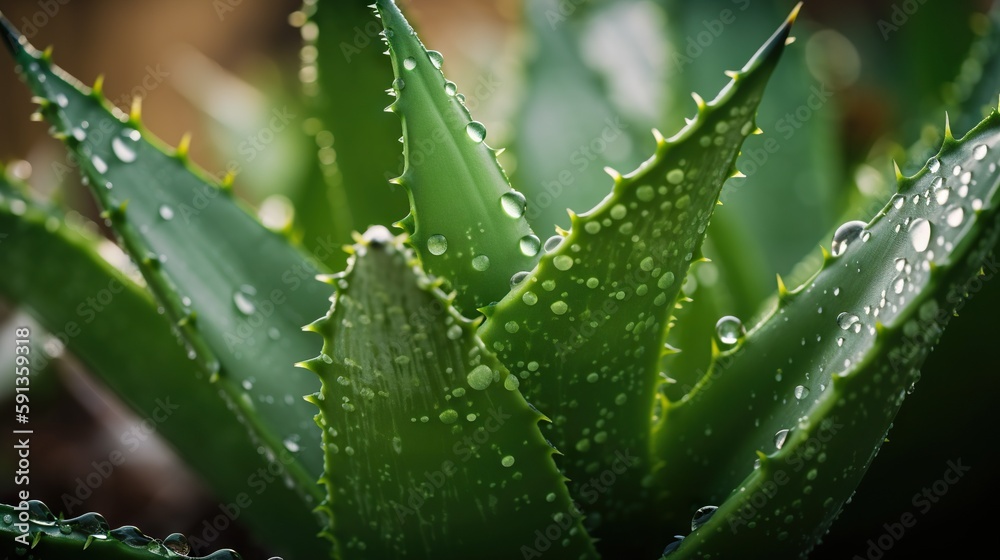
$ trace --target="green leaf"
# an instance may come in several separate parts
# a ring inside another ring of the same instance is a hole
[[[64,222],[56,213],[39,207],[6,181],[0,169],[0,270],[0,293],[30,313],[142,418],[161,418],[167,413],[167,419],[156,424],[157,433],[168,441],[183,459],[210,484],[216,494],[228,503],[244,503],[249,496],[253,505],[242,509],[241,519],[277,551],[298,557],[315,557],[326,551],[325,543],[315,538],[320,524],[300,495],[282,483],[270,483],[259,489],[260,471],[276,470],[293,457],[286,451],[271,459],[258,452],[258,446],[213,387],[189,358],[150,296],[126,275],[108,265],[98,253],[96,238]],[[32,363],[36,371],[51,358],[37,345]]]
[[[0,554],[5,554],[7,558],[32,558],[40,560],[84,559],[117,560],[156,560],[164,558],[189,558],[193,560],[240,560],[240,556],[232,550],[220,550],[203,557],[188,556],[189,544],[184,536],[178,533],[172,534],[161,540],[147,536],[135,527],[129,526],[111,529],[107,521],[99,514],[89,513],[69,519],[58,518],[40,501],[26,501],[14,506],[0,504],[0,515],[3,519],[0,529]]]
[[[511,189],[506,176],[496,160],[496,152],[485,143],[486,127],[472,119],[462,97],[440,71],[443,58],[439,52],[426,50],[392,0],[378,0],[376,4],[385,28],[396,79],[392,86],[398,99],[387,109],[398,114],[402,120],[406,167],[402,175],[394,181],[404,186],[410,195],[411,213],[401,222],[428,273],[447,280],[449,288],[457,292],[456,307],[465,314],[502,298],[508,292],[511,275],[534,266],[540,244],[524,218],[524,196]]]
[[[527,90],[516,122],[517,138],[513,148],[517,162],[517,170],[513,176],[527,197],[526,215],[534,230],[549,235],[557,227],[570,227],[567,208],[592,208],[607,194],[607,176],[601,171],[606,166],[632,168],[641,163],[636,146],[640,141],[649,143],[648,136],[639,137],[638,131],[607,99],[608,93],[593,70],[586,65],[578,48],[578,35],[572,22],[559,17],[559,0],[525,2],[526,17],[535,45],[532,59],[527,70],[526,84]]]
[[[995,261],[985,258],[1000,237],[996,209],[1000,179],[996,164],[1000,141],[1000,116],[995,112],[959,142],[947,135],[941,151],[914,178],[899,177],[899,192],[869,224],[849,223],[835,239],[847,244],[836,247],[814,278],[796,291],[782,294],[778,307],[735,348],[722,354],[700,384],[680,402],[668,404],[654,433],[656,455],[661,458],[656,484],[662,491],[664,511],[673,516],[678,530],[698,506],[722,504],[708,523],[685,540],[673,557],[723,556],[763,546],[782,556],[804,554],[819,541],[855,488],[879,448],[922,363],[959,304],[982,286],[976,278],[984,266],[994,271]],[[760,492],[768,492],[766,502],[750,503]]]
[[[542,418],[517,391],[518,381],[475,336],[474,323],[461,317],[446,294],[414,264],[412,255],[382,227],[371,229],[355,248],[348,271],[329,280],[337,287],[330,313],[310,327],[324,336],[323,355],[304,364],[323,379],[322,391],[313,400],[321,412],[316,421],[325,429],[327,503],[339,558],[387,558],[420,557],[473,558],[485,555],[499,558],[532,557],[551,549],[561,558],[592,558],[596,555],[551,456],[555,452],[542,437],[537,425]]]
[[[393,80],[392,72],[383,55],[382,26],[371,7],[371,0],[323,0],[306,3],[303,9],[309,20],[301,29],[306,46],[303,52],[303,87],[307,94],[311,113],[325,128],[314,135],[319,151],[319,158],[330,188],[343,202],[337,201],[333,208],[350,220],[354,230],[365,231],[369,226],[390,224],[406,214],[407,198],[401,188],[388,182],[402,171],[402,157],[399,150],[400,125],[396,118],[383,112],[386,103],[385,90]]]
[[[125,251],[134,259],[149,286],[188,345],[188,351],[199,368],[212,379],[272,456],[288,448],[296,459],[286,466],[290,480],[307,500],[319,496],[314,480],[322,470],[322,455],[310,408],[300,398],[317,390],[316,380],[295,369],[292,364],[315,353],[314,343],[300,328],[328,303],[322,287],[312,279],[321,268],[279,234],[268,231],[235,200],[229,191],[190,167],[185,139],[173,154],[166,154],[139,122],[138,110],[129,118],[106,102],[97,83],[91,92],[51,64],[49,57],[35,50],[6,20],[1,20],[4,39],[57,136],[65,141]],[[316,241],[316,254],[338,250],[329,238]]]
[[[567,456],[560,464],[570,480],[571,495],[598,506],[604,522],[632,522],[637,511],[654,506],[646,501],[639,481],[649,468],[647,446],[661,355],[675,301],[692,260],[699,251],[723,182],[736,172],[733,165],[743,140],[756,129],[753,116],[769,77],[781,55],[794,17],[794,13],[740,72],[732,73],[732,81],[711,104],[698,99],[698,117],[669,141],[658,136],[657,154],[627,177],[616,176],[613,192],[589,213],[572,217],[572,229],[491,313],[479,335],[520,378],[525,398],[554,421],[544,427],[544,434]],[[621,476],[605,493],[588,495],[591,477],[610,470]],[[633,532],[611,530],[601,537],[611,550],[625,550],[642,544],[614,541]],[[628,470],[622,472],[620,455],[634,457]]]

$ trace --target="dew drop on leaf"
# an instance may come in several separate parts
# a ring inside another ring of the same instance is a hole
[[[477,121],[472,121],[466,127],[466,131],[469,137],[476,143],[481,143],[485,140],[487,131],[486,130],[485,125]]]
[[[693,516],[691,522],[691,530],[694,531],[698,529],[710,520],[718,508],[717,506],[703,506],[696,511]]]
[[[158,214],[163,220],[168,221],[172,220],[174,217],[174,212],[171,207],[165,205],[161,205],[158,210]]]
[[[731,346],[737,343],[745,334],[745,329],[740,319],[733,316],[724,316],[717,321],[716,328],[716,334],[720,343],[727,346]]]
[[[531,275],[526,271],[521,271],[516,273],[512,276],[510,280],[510,284],[512,288],[518,285]]]
[[[831,249],[832,256],[837,257],[843,254],[847,250],[849,243],[855,239],[859,238],[867,223],[860,221],[850,221],[840,226],[836,231],[832,240]]]
[[[491,263],[489,257],[485,255],[479,255],[473,258],[472,263],[474,269],[481,272],[489,269]]]
[[[521,238],[519,242],[520,252],[526,256],[531,257],[537,255],[541,247],[541,241],[537,236],[530,234]]]
[[[782,448],[786,441],[789,433],[789,429],[783,429],[775,433],[774,439],[774,444],[779,451]]]
[[[988,148],[985,144],[980,144],[975,147],[973,151],[973,156],[975,160],[979,161],[983,160],[986,156],[988,152]]]
[[[847,312],[843,312],[837,317],[838,324],[842,330],[850,330],[852,326],[853,326],[860,321],[859,317],[853,314]]]
[[[135,161],[137,157],[135,150],[131,147],[127,145],[125,141],[119,137],[117,137],[112,140],[112,150],[118,160],[124,163],[130,163]]]
[[[954,206],[947,211],[946,218],[947,224],[952,227],[959,227],[962,223],[964,219],[964,209],[960,206]]]
[[[926,220],[922,218],[918,218],[912,222],[909,228],[910,239],[914,249],[918,252],[923,252],[928,248],[930,241],[932,232],[930,223]]]
[[[516,191],[512,191],[502,195],[500,199],[501,206],[506,214],[512,218],[519,218],[523,216],[526,208],[526,200],[523,194]]]
[[[429,252],[433,255],[439,256],[445,253],[448,247],[448,242],[446,237],[440,234],[436,234],[429,237],[427,241],[427,247]]]

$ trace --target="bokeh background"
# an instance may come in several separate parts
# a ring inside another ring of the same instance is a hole
[[[830,233],[846,219],[870,219],[874,201],[887,200],[892,157],[911,172],[924,161],[904,148],[940,135],[946,109],[957,110],[967,93],[962,81],[992,68],[967,61],[970,50],[990,30],[989,0],[818,0],[807,3],[796,32],[800,44],[788,52],[765,97],[758,122],[768,135],[793,122],[786,115],[821,90],[824,98],[764,166],[744,156],[740,165],[749,177],[727,183],[716,223],[732,223],[748,235],[743,252],[757,265],[743,268],[742,288],[726,310],[750,321],[760,310],[778,272],[790,285],[817,267],[818,244],[829,246]],[[567,21],[525,23],[542,0],[401,0],[429,47],[445,53],[445,73],[467,92],[489,76],[497,91],[476,101],[474,115],[488,126],[493,147],[548,141],[550,134],[589,134],[587,126],[604,126],[600,107],[584,114],[533,116],[521,108],[535,96],[578,85],[561,82],[560,63],[540,64],[538,50],[571,46],[593,75],[593,89],[611,97],[630,129],[674,131],[695,110],[686,90],[709,96],[725,83],[724,69],[738,67],[794,5],[787,0],[565,0]],[[215,1],[128,2],[121,0],[68,0],[49,15],[36,0],[0,0],[0,10],[39,46],[54,45],[56,63],[87,82],[103,73],[108,97],[125,110],[139,94],[147,127],[170,145],[192,131],[192,159],[215,175],[241,157],[238,148],[279,103],[301,108],[301,34],[290,14],[301,6],[298,1],[232,2],[221,18]],[[938,549],[958,558],[993,542],[991,504],[997,499],[997,439],[992,429],[1000,369],[991,347],[997,336],[1000,287],[988,285],[950,326],[859,491],[813,558],[865,558],[868,542],[912,508],[911,496],[940,478],[950,459],[973,467],[884,557],[901,558]],[[33,485],[36,495],[58,510],[94,462],[104,460],[139,419],[67,352],[38,377],[33,388]],[[153,433],[75,511],[101,511],[113,525],[134,524],[156,537],[195,530],[219,503],[208,488]],[[51,162],[65,161],[62,145],[47,136],[47,126],[28,119],[34,108],[7,55],[0,55],[0,160],[43,195],[96,222],[97,209],[75,173],[64,173]],[[284,132],[244,169],[235,190],[255,206],[285,187],[280,182],[308,148],[299,130]],[[33,320],[0,293],[0,411],[11,407],[13,327]],[[652,137],[642,132],[633,143],[601,154],[601,161],[626,171],[651,151]],[[246,558],[267,558],[271,553],[239,524],[224,532],[216,544],[243,552]],[[545,174],[527,149],[511,150],[503,160],[515,183]],[[695,48],[725,8],[734,11],[737,20]],[[958,136],[979,120],[967,112],[952,124]],[[0,501],[11,502],[11,476],[0,477]],[[2,472],[12,472],[12,452],[0,453]],[[607,181],[597,164],[583,181]],[[746,151],[761,147],[764,136],[749,139]],[[675,530],[667,527],[661,537],[666,545]],[[10,434],[1,433],[2,448],[9,449]],[[710,284],[711,273],[697,279]]]

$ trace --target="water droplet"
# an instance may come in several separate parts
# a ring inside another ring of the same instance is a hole
[[[905,198],[898,194],[894,194],[890,201],[894,208],[898,209],[902,208],[902,207],[905,202]]]
[[[684,180],[685,174],[683,170],[679,169],[673,169],[667,173],[666,178],[668,182],[675,185],[680,183]]]
[[[515,462],[515,458],[513,456],[507,455],[502,458],[501,462],[502,466],[506,467],[510,468],[509,467],[513,466]]]
[[[505,330],[510,333],[514,333],[518,332],[520,328],[519,324],[515,321],[508,321],[505,325]]]
[[[716,334],[719,342],[727,346],[731,346],[737,343],[742,339],[746,332],[744,326],[739,318],[732,316],[724,316],[717,321],[716,328]]]
[[[504,381],[504,388],[509,391],[513,391],[519,388],[520,381],[515,375],[511,374],[506,377]]]
[[[574,263],[572,257],[565,255],[558,255],[553,259],[553,263],[556,268],[561,271],[567,271],[571,269]]]
[[[134,149],[126,144],[122,138],[117,137],[112,140],[112,148],[115,155],[122,163],[130,163],[136,161],[137,155]]]
[[[529,257],[537,255],[541,247],[541,243],[538,237],[530,234],[521,238],[519,242],[519,247],[522,254]]]
[[[786,441],[789,433],[789,429],[783,429],[775,433],[774,439],[774,444],[779,451],[782,448]]]
[[[797,385],[794,390],[794,395],[796,399],[801,400],[807,398],[810,392],[808,388],[802,385]]]
[[[526,271],[521,271],[516,273],[511,277],[510,281],[510,285],[512,288],[518,285],[530,276],[530,273]]]
[[[523,216],[526,208],[526,200],[523,194],[516,191],[512,191],[502,195],[500,199],[501,205],[505,213],[512,218],[519,218]]]
[[[530,292],[525,292],[522,296],[522,300],[526,305],[531,306],[535,305],[538,301],[538,297],[535,293],[528,291]]]
[[[233,300],[238,310],[245,316],[250,316],[256,312],[256,308],[254,303],[251,298],[256,295],[256,289],[249,285],[243,285],[234,293]]]
[[[436,234],[429,237],[427,241],[427,247],[429,252],[433,255],[439,256],[445,253],[448,247],[448,242],[446,237],[440,234]]]
[[[457,340],[461,338],[463,333],[462,328],[458,325],[452,325],[447,331],[446,336],[451,340]]]
[[[406,57],[403,62],[403,67],[407,70],[411,71],[415,69],[417,65],[416,60],[411,57]]]
[[[909,231],[911,241],[914,248],[917,252],[923,252],[928,248],[932,234],[930,222],[922,218],[918,218],[910,224]]]
[[[439,416],[440,421],[446,424],[453,424],[457,421],[459,416],[456,410],[451,409],[447,409],[440,413]]]
[[[555,302],[551,304],[550,308],[553,313],[557,315],[561,315],[565,314],[568,310],[568,306],[565,302],[560,300]]]
[[[675,541],[667,545],[664,549],[662,555],[666,556],[670,554],[679,548],[683,541],[685,537],[681,535],[675,535],[674,537]]]
[[[959,227],[962,223],[964,219],[964,209],[960,206],[955,206],[947,211],[946,220],[948,225],[952,227]]]
[[[108,170],[108,167],[106,163],[103,159],[96,155],[91,157],[91,161],[96,171],[101,174],[105,174]]]
[[[947,203],[949,199],[951,190],[947,188],[943,188],[936,191],[934,195],[936,201],[939,205],[943,205]]]
[[[434,66],[439,69],[442,67],[444,59],[443,55],[439,51],[429,50],[427,52],[428,57],[431,61]]]
[[[664,290],[673,285],[675,279],[675,275],[669,271],[662,274],[659,279],[657,285],[659,289]]]
[[[481,272],[489,269],[491,263],[489,257],[485,255],[479,255],[473,258],[472,263],[474,269]]]
[[[975,160],[979,161],[983,160],[986,156],[988,152],[988,148],[985,144],[980,144],[975,147],[973,151],[973,155]]]
[[[866,226],[866,223],[861,221],[851,221],[844,224],[837,229],[832,240],[831,249],[832,256],[837,257],[843,254],[847,249],[850,242],[859,237]]]
[[[55,96],[55,101],[58,106],[64,108],[68,107],[69,101],[66,95],[60,93]]]
[[[901,275],[893,280],[892,286],[894,294],[902,294],[906,283],[906,279],[904,275]]]
[[[480,390],[486,390],[492,382],[494,375],[492,370],[487,366],[481,364],[472,370],[467,376],[467,382],[473,389]]]
[[[853,314],[846,312],[841,312],[837,319],[838,323],[841,329],[846,330],[850,330],[854,325],[860,321],[859,317]]]
[[[562,242],[564,238],[559,235],[554,235],[546,240],[544,246],[544,252],[549,253],[557,249]]]
[[[935,157],[931,157],[927,162],[927,166],[930,172],[935,173],[939,171],[941,167],[941,163],[939,159]]]
[[[451,96],[455,96],[457,92],[457,86],[454,82],[450,81],[446,81],[445,86],[445,91],[446,95]]]
[[[163,220],[168,221],[172,220],[174,217],[174,212],[171,207],[165,205],[161,205],[158,210],[159,215]]]
[[[907,265],[908,263],[906,259],[904,258],[897,258],[895,261],[895,269],[898,271],[903,271]]]
[[[644,185],[637,188],[636,192],[636,196],[640,201],[647,202],[652,200],[655,196],[655,191],[653,187],[649,185]]]
[[[710,519],[715,513],[718,508],[717,506],[703,506],[696,511],[692,518],[691,525],[691,530],[695,531],[710,520]]]
[[[299,452],[300,448],[298,444],[290,439],[285,439],[283,442],[284,447],[290,452],[294,453]]]
[[[466,127],[466,131],[469,137],[476,143],[480,143],[485,140],[487,131],[486,130],[485,125],[477,121],[471,121]]]

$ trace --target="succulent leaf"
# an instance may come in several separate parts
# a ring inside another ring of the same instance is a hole
[[[25,501],[15,507],[0,503],[0,514],[4,522],[0,525],[0,553],[9,558],[32,558],[50,560],[98,559],[103,560],[156,560],[164,558],[173,559],[210,560],[240,560],[241,556],[231,550],[219,550],[206,556],[189,556],[190,546],[183,535],[174,533],[161,540],[147,536],[134,526],[124,526],[113,530],[101,514],[88,513],[69,519],[57,518],[41,501]]]
[[[632,174],[615,177],[613,192],[592,211],[573,218],[571,231],[546,243],[549,252],[495,308],[480,331],[481,338],[520,379],[525,398],[554,421],[543,432],[567,457],[560,465],[570,480],[571,494],[577,499],[586,493],[590,477],[610,468],[620,475],[614,486],[599,496],[603,520],[623,521],[643,506],[639,482],[649,466],[646,453],[660,357],[681,284],[700,247],[723,183],[734,173],[733,163],[745,138],[755,130],[754,113],[768,79],[783,50],[794,16],[794,12],[711,104],[698,100],[698,117],[669,141],[658,136],[657,153]],[[624,476],[617,452],[635,458]]]
[[[949,139],[918,175],[900,178],[899,191],[871,223],[850,222],[840,229],[819,273],[805,285],[782,296],[776,309],[734,348],[720,354],[697,388],[678,402],[664,404],[664,415],[654,431],[654,452],[660,459],[656,484],[662,491],[664,509],[680,525],[698,507],[723,502],[711,521],[687,538],[675,554],[681,558],[738,551],[766,543],[769,549],[786,555],[805,554],[818,542],[859,482],[879,448],[909,388],[919,379],[919,368],[958,306],[975,290],[982,267],[997,267],[987,254],[998,241],[997,192],[1000,181],[996,155],[1000,149],[1000,116],[995,112],[960,141]],[[784,486],[770,496],[765,507],[748,507],[748,499],[770,483]]]
[[[508,292],[510,278],[515,272],[531,268],[537,260],[540,244],[525,219],[525,200],[523,195],[511,189],[508,179],[496,160],[496,152],[485,143],[486,129],[481,123],[473,121],[461,95],[454,84],[446,80],[440,69],[443,59],[440,53],[426,49],[392,0],[377,0],[376,5],[383,22],[396,78],[392,85],[397,98],[387,109],[400,115],[403,125],[405,171],[395,181],[407,188],[412,212],[400,223],[410,235],[410,243],[417,251],[427,272],[448,282],[448,288],[457,292],[456,307],[469,317],[478,308],[496,302]]]
[[[39,206],[19,186],[11,183],[0,170],[0,231],[6,235],[0,241],[0,294],[18,303],[58,339],[65,340],[66,347],[143,418],[168,415],[168,420],[157,424],[157,433],[169,442],[186,463],[206,479],[220,498],[234,504],[247,489],[247,478],[262,469],[276,468],[247,435],[247,428],[238,421],[214,387],[206,382],[190,359],[151,297],[125,273],[110,266],[99,254],[97,238],[64,221],[57,211]],[[321,525],[298,494],[283,484],[271,484],[253,495],[253,506],[244,510],[241,517],[276,550],[297,556],[316,556],[326,547],[314,538]],[[38,370],[50,357],[36,346],[33,364]],[[293,457],[286,451],[274,459],[283,462]]]
[[[108,104],[99,91],[89,91],[51,63],[50,58],[33,48],[6,20],[0,19],[3,37],[56,135],[67,145],[125,251],[135,260],[147,283],[186,342],[191,360],[218,385],[272,456],[294,447],[295,460],[285,466],[290,478],[307,501],[319,497],[313,481],[323,467],[318,432],[302,396],[316,391],[315,380],[292,367],[295,362],[316,352],[312,342],[300,329],[328,299],[312,280],[320,266],[279,234],[267,230],[235,200],[230,191],[193,168],[186,157],[189,138],[182,139],[173,155],[164,152],[134,114],[129,118]],[[321,240],[316,252],[340,250]]]
[[[542,418],[517,391],[518,381],[475,336],[474,324],[454,310],[451,299],[416,266],[411,253],[383,227],[372,228],[355,247],[348,271],[329,280],[337,288],[329,314],[309,328],[325,336],[323,355],[304,364],[323,379],[322,391],[312,400],[321,410],[316,420],[323,429],[326,458],[325,487],[337,558],[382,558],[427,557],[474,558],[485,553],[494,558],[531,557],[551,548],[564,558],[592,558],[596,555],[551,456],[555,452],[544,440],[537,425]],[[538,545],[536,531],[546,532],[550,526],[560,534]]]

